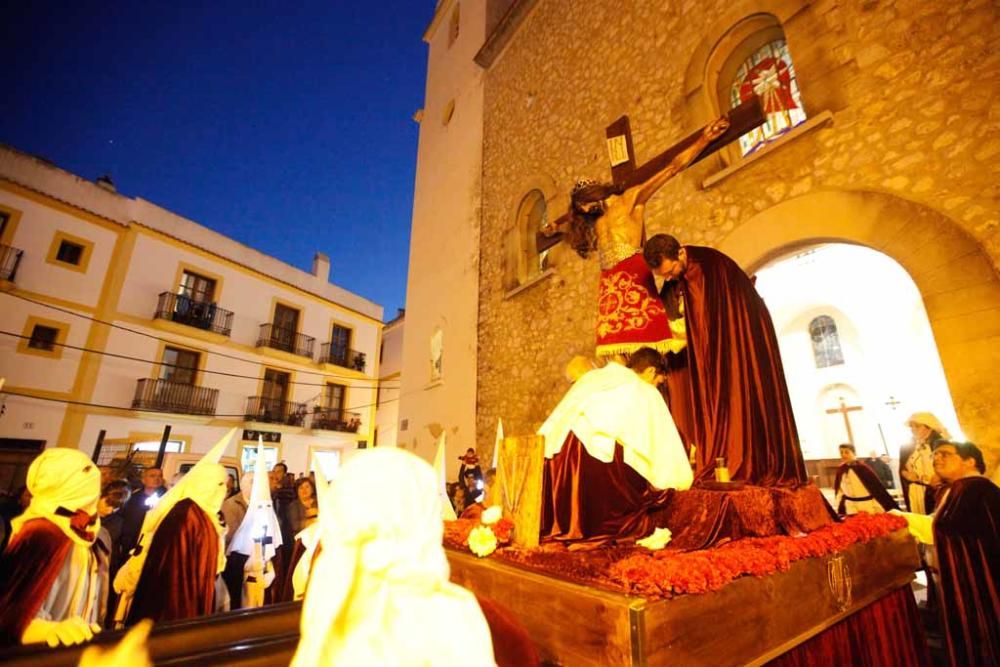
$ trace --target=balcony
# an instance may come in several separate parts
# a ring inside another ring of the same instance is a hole
[[[305,357],[312,358],[313,354],[315,339],[295,332],[291,330],[278,327],[271,323],[261,324],[259,337],[256,344],[257,347],[266,347]]]
[[[156,379],[143,378],[138,381],[132,405],[132,409],[195,415],[215,416],[219,390]]]
[[[337,408],[331,408],[315,407],[312,419],[311,428],[316,429],[355,433],[359,430],[361,423],[361,419],[360,414],[352,412],[347,412]]]
[[[10,282],[14,282],[16,278],[16,274],[23,254],[22,250],[5,245],[0,244],[0,280]]]
[[[154,317],[175,322],[226,336],[230,335],[234,313],[219,307],[215,303],[198,301],[184,295],[175,294],[170,292],[164,292],[159,295],[157,309]]]
[[[258,396],[248,397],[245,415],[246,421],[266,423],[281,424],[300,427],[304,426],[307,409],[305,404]]]
[[[360,372],[364,372],[366,365],[366,357],[365,353],[350,349],[344,346],[338,345],[331,342],[321,345],[320,363],[324,363],[333,364],[341,367],[355,370]]]

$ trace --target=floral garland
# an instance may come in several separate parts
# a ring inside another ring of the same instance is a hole
[[[799,536],[787,535],[745,538],[706,550],[684,551],[675,548],[653,551],[633,546],[604,547],[590,551],[570,551],[562,544],[546,544],[537,549],[502,549],[495,556],[507,563],[561,579],[614,591],[640,595],[649,599],[659,599],[718,590],[734,579],[747,575],[761,577],[788,570],[791,564],[799,560],[842,552],[852,545],[887,535],[906,527],[905,518],[888,514],[859,514]],[[471,549],[470,536],[481,523],[477,518],[445,522],[444,546],[457,550]],[[504,518],[491,527],[499,546],[508,543],[514,524]]]
[[[717,590],[738,577],[748,575],[760,577],[788,570],[793,562],[807,558],[824,556],[842,551],[853,544],[865,542],[906,527],[905,518],[888,514],[868,515],[859,514],[848,518],[842,523],[829,525],[801,537],[781,536],[742,539],[713,549],[679,553],[667,550],[653,553],[636,553],[614,563],[609,570],[609,578],[626,591],[651,598],[667,598],[682,594],[695,594]]]

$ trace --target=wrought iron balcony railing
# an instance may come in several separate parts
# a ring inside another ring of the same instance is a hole
[[[281,328],[271,323],[261,324],[259,337],[256,344],[257,347],[269,347],[312,359],[315,339],[288,329]]]
[[[143,378],[138,380],[132,405],[133,409],[196,415],[212,416],[216,412],[219,390],[209,388],[157,379]]]
[[[304,426],[307,409],[305,404],[257,396],[248,398],[244,417],[248,421],[282,424],[294,426]]]
[[[365,353],[350,349],[344,346],[328,342],[321,346],[320,362],[332,364],[362,372],[364,372],[366,365],[366,357]]]
[[[16,274],[23,254],[22,250],[6,245],[0,244],[0,280],[14,282],[16,278]]]
[[[205,330],[229,336],[231,332],[233,312],[226,310],[211,302],[197,301],[187,296],[164,291],[159,296],[155,318],[168,320]]]
[[[361,423],[360,413],[349,412],[336,408],[330,408],[316,407],[313,414],[311,426],[314,429],[328,430],[355,433],[359,430]]]

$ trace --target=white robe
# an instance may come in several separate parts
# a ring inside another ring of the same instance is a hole
[[[853,497],[857,498],[871,496],[869,490],[862,482],[853,469],[849,468],[841,479],[840,487],[837,491],[835,506],[838,507],[843,496]],[[844,501],[845,514],[851,515],[863,512],[872,514],[881,513],[885,511],[879,502],[874,499],[859,501],[848,500]]]
[[[613,460],[616,443],[621,443],[624,453],[624,462],[641,475],[655,488],[688,489],[693,481],[693,473],[680,436],[662,396],[656,388],[644,381],[634,371],[614,362],[609,362],[605,367],[585,373],[569,390],[539,430],[538,434],[545,436],[545,458],[553,458],[561,449],[570,431],[579,439],[590,456],[608,464]]]
[[[34,618],[49,621],[61,621],[74,617],[79,617],[91,623],[98,623],[99,611],[98,591],[102,588],[98,573],[98,562],[91,548],[73,543],[65,560],[43,603]]]

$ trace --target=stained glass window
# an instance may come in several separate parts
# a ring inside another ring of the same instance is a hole
[[[755,94],[760,96],[767,122],[739,138],[741,154],[745,156],[752,153],[768,143],[777,139],[797,125],[806,120],[806,115],[803,107],[794,69],[785,39],[778,39],[765,44],[751,55],[737,70],[730,91],[731,108],[735,107]]]
[[[817,368],[823,368],[845,364],[835,321],[830,316],[822,315],[812,320],[809,325],[809,331],[812,342],[815,361]]]

